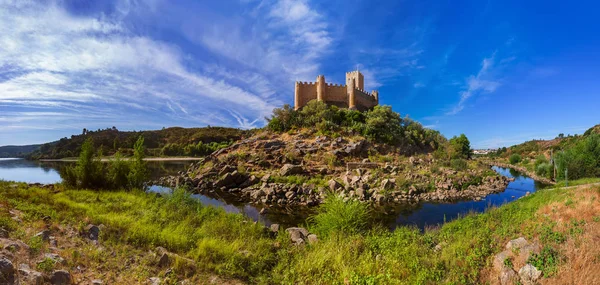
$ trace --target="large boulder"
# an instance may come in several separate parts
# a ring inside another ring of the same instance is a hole
[[[223,177],[215,182],[215,187],[219,187],[231,188],[241,184],[247,180],[248,178],[247,176],[241,173],[240,174],[237,170],[230,173],[226,173]]]
[[[54,285],[68,285],[72,284],[72,281],[71,276],[69,272],[64,270],[54,270],[50,277],[50,283]]]
[[[308,230],[307,230],[303,228],[296,227],[286,228],[286,232],[288,232],[290,236],[290,240],[297,245],[303,244],[308,236],[309,234]]]
[[[4,258],[0,258],[0,284],[14,284],[15,280],[15,269],[11,261],[3,257]]]
[[[280,174],[281,176],[285,176],[299,174],[303,173],[304,170],[303,169],[301,165],[287,164],[285,164],[280,170]]]
[[[543,273],[534,266],[530,264],[527,264],[521,268],[518,273],[520,278],[521,278],[521,283],[524,285],[534,285],[541,276],[542,274]]]

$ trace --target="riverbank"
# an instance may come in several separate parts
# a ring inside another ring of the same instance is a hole
[[[322,216],[308,223],[307,233],[318,233],[310,242],[301,231],[295,231],[291,238],[289,232],[275,227],[267,229],[240,216],[202,205],[180,192],[173,196],[160,197],[142,192],[97,192],[84,190],[48,189],[28,186],[22,183],[0,182],[0,227],[6,230],[6,238],[0,239],[4,249],[3,256],[13,265],[15,278],[24,278],[24,263],[28,268],[28,276],[37,276],[32,271],[38,272],[46,279],[63,270],[77,283],[90,283],[97,278],[105,284],[140,284],[159,281],[170,284],[185,280],[192,284],[202,284],[211,279],[220,284],[262,283],[325,284],[339,283],[402,284],[433,283],[498,283],[502,274],[492,266],[508,241],[523,237],[534,247],[529,258],[516,257],[509,262],[511,268],[500,268],[505,274],[521,270],[523,259],[542,271],[540,284],[556,284],[567,280],[579,284],[595,284],[600,264],[594,261],[600,252],[593,241],[600,235],[600,188],[583,186],[567,189],[542,190],[511,203],[482,214],[469,215],[438,227],[426,229],[423,233],[411,227],[400,227],[392,232],[366,221],[361,209],[351,202],[341,202],[321,209]],[[550,256],[554,259],[536,258],[541,255]],[[322,228],[339,229],[324,232]],[[298,246],[298,237],[304,241]]]
[[[201,157],[147,157],[142,160],[146,161],[198,161],[204,159]],[[78,158],[64,158],[60,159],[41,159],[38,161],[43,162],[76,162]],[[111,161],[115,159],[111,157],[104,157],[100,159],[100,161],[105,162]],[[128,157],[124,157],[121,159],[127,161],[133,159]]]
[[[547,178],[538,176],[537,174],[528,170],[527,168],[510,164],[498,162],[497,161],[487,160],[482,159],[481,161],[491,166],[496,166],[504,168],[510,168],[518,171],[530,177],[535,180],[546,184],[554,185],[557,183],[556,182]]]

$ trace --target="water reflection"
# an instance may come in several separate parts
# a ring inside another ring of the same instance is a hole
[[[512,169],[493,167],[492,169],[502,175],[515,178],[503,192],[489,195],[480,201],[462,201],[451,203],[416,203],[396,204],[392,206],[380,207],[373,209],[374,222],[386,225],[391,229],[406,225],[414,226],[422,229],[428,226],[435,226],[455,219],[471,212],[480,213],[491,207],[496,207],[515,200],[523,196],[528,192],[532,193],[544,187],[544,185]],[[255,221],[259,221],[267,225],[277,223],[287,226],[304,225],[308,217],[315,212],[315,208],[269,208],[266,213],[260,214],[262,206],[250,204],[240,200],[239,196],[232,194],[215,192],[207,195],[197,194],[193,196],[206,205],[222,208],[227,212],[243,214]],[[59,169],[70,164],[69,162],[45,162],[29,161],[21,159],[0,159],[0,179],[44,184],[61,182]],[[151,174],[153,180],[166,175],[174,175],[188,167],[190,163],[189,161],[153,161],[148,163]],[[159,186],[152,186],[149,191],[160,193],[169,193],[172,189]]]

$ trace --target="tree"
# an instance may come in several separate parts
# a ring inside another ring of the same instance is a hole
[[[368,138],[392,144],[399,141],[403,134],[402,123],[402,119],[398,113],[393,112],[390,106],[375,106],[372,110],[366,113],[365,118],[365,126],[364,135]]]
[[[449,151],[450,155],[451,158],[456,159],[458,158],[467,159],[471,158],[471,151],[470,142],[464,133],[459,136],[455,136],[449,140],[450,147]]]
[[[144,184],[149,175],[148,172],[146,162],[144,161],[145,153],[144,140],[143,136],[140,136],[134,145],[134,154],[131,162],[131,166],[130,171],[128,176],[129,186],[132,188],[136,188],[140,189],[144,187]]]

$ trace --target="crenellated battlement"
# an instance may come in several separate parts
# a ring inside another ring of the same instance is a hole
[[[323,102],[345,108],[356,109],[364,111],[378,105],[379,99],[378,91],[376,90],[369,92],[364,89],[364,76],[358,71],[346,72],[346,84],[335,84],[326,82],[324,75],[318,75],[315,82],[304,82],[296,81],[295,98],[295,110],[299,109],[306,105],[309,101],[314,100],[323,101]]]

